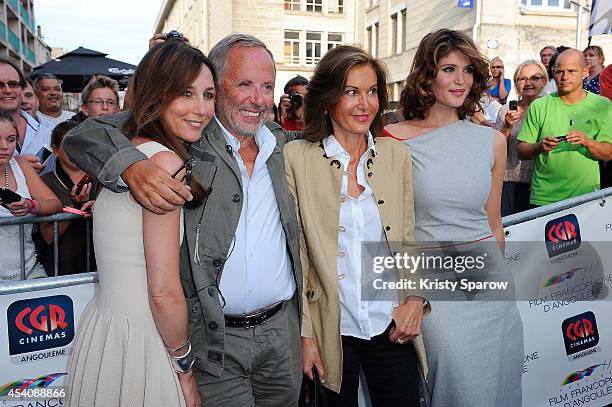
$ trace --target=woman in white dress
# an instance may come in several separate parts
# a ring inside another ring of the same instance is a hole
[[[200,397],[191,369],[194,360],[188,335],[186,304],[179,278],[179,249],[182,238],[182,213],[180,209],[159,216],[142,208],[128,193],[116,193],[104,189],[97,198],[93,214],[94,226],[93,233],[99,277],[99,289],[96,296],[84,311],[74,348],[69,371],[69,405],[74,406],[200,406]],[[191,177],[191,162],[184,144],[198,140],[214,112],[215,93],[213,68],[202,52],[180,40],[170,40],[153,47],[141,61],[130,83],[131,110],[106,119],[123,121],[122,132],[153,162],[189,184],[194,198],[188,205],[200,205],[205,194],[199,183]]]

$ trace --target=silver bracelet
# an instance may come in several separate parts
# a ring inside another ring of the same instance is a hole
[[[192,350],[191,343],[190,343],[187,351],[184,355],[180,356],[170,356],[171,366],[175,372],[181,374],[185,374],[189,372],[195,362],[195,358],[191,351]]]
[[[170,348],[166,347],[167,351],[170,352],[175,352],[183,348],[189,344],[190,344],[190,340],[189,335],[185,343],[182,345],[176,348]]]

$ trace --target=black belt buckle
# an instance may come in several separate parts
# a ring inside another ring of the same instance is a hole
[[[232,327],[240,327],[246,329],[263,324],[265,322],[271,317],[277,313],[282,307],[282,302],[274,307],[268,310],[262,311],[253,315],[246,316],[242,318],[238,317],[225,317],[226,325]]]

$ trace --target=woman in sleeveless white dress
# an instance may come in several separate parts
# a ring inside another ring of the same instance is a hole
[[[142,208],[128,192],[120,193],[103,190],[96,200],[93,213],[93,236],[98,268],[99,284],[96,296],[87,307],[79,324],[68,375],[68,402],[70,406],[160,406],[200,406],[200,398],[191,367],[193,360],[187,326],[187,311],[179,277],[179,249],[183,231],[182,209],[158,216]],[[170,40],[153,47],[140,63],[130,85],[132,109],[122,130],[148,159],[180,179],[185,179],[192,190],[194,198],[190,205],[198,205],[203,200],[203,190],[191,174],[185,142],[195,142],[214,113],[214,79],[212,65],[200,51],[180,40]]]
[[[485,249],[488,256],[485,276],[512,282],[511,274],[506,267],[502,252],[495,247],[495,241],[503,251],[504,236],[501,218],[501,193],[506,161],[506,140],[500,132],[462,120],[479,110],[478,101],[486,88],[488,76],[488,64],[469,37],[460,32],[444,29],[430,34],[421,41],[400,102],[405,120],[386,127],[386,135],[404,140],[412,152],[415,211],[415,236],[421,242],[473,242],[462,247]],[[482,291],[469,300],[431,301],[432,313],[423,321],[423,338],[426,347],[429,370],[427,385],[433,407],[517,407],[521,405],[521,385],[523,346],[522,324],[516,303],[508,292],[500,302],[491,292]],[[454,298],[461,297],[463,293],[457,292]]]
[[[0,217],[21,217],[29,215],[49,215],[61,211],[62,204],[53,193],[44,183],[24,158],[20,157],[13,157],[18,137],[17,126],[14,118],[6,111],[0,111],[0,189],[9,190],[16,193],[23,198],[19,201],[11,204],[1,202],[2,199],[0,195]],[[21,279],[20,238],[19,225],[0,226],[0,244],[2,248],[0,252],[0,281],[16,281]],[[41,264],[37,263],[34,243],[31,237],[33,224],[24,224],[25,249],[24,254],[26,279],[48,277]]]

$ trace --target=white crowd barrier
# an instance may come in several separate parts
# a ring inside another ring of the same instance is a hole
[[[612,294],[612,188],[505,218],[504,223],[507,236],[507,262],[515,277],[518,297],[524,299],[529,292],[529,299],[519,302],[524,327],[525,349],[523,376],[523,407],[600,407],[612,403]],[[94,295],[98,284],[95,272],[77,275],[0,284],[0,406],[5,407],[56,407],[64,405],[61,391],[66,384],[67,367],[82,311]],[[525,242],[541,243],[542,250],[524,250]],[[58,390],[47,394],[42,390]],[[488,372],[469,372],[476,375]]]

